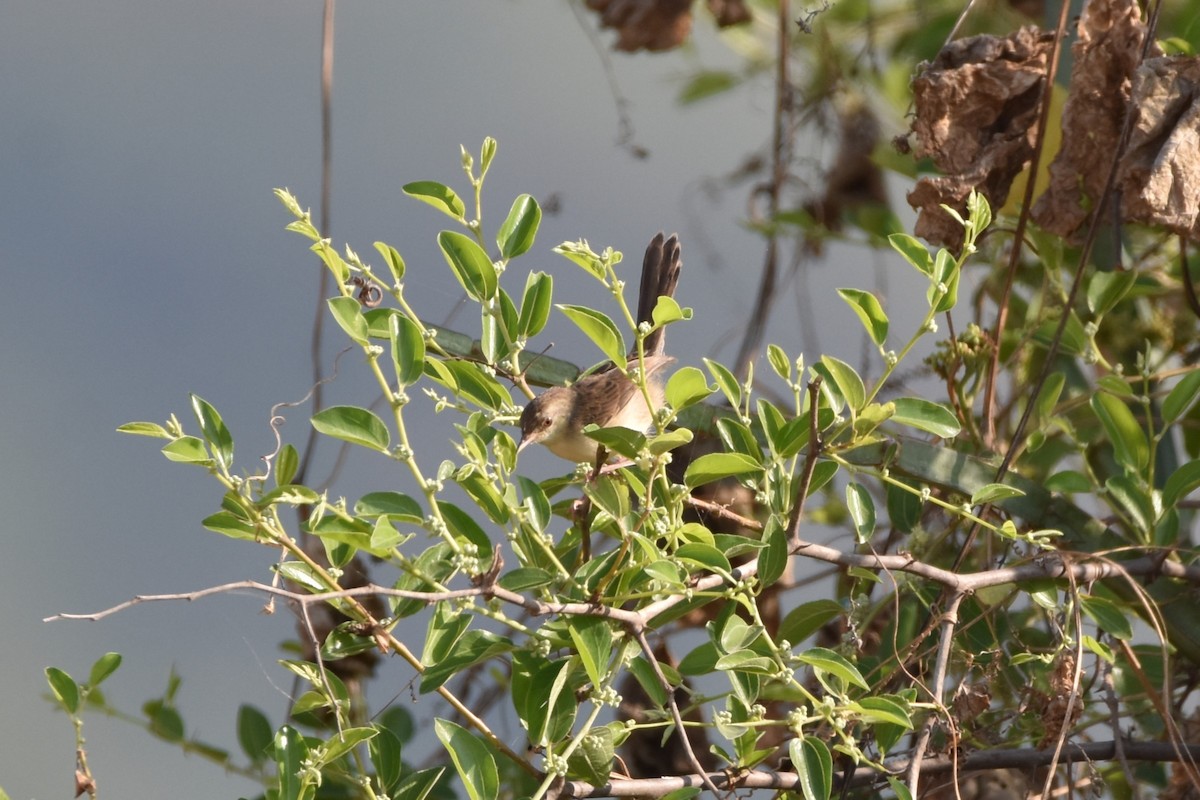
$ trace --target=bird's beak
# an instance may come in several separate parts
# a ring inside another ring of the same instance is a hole
[[[532,442],[532,439],[527,438],[523,436],[517,446],[517,451],[518,455],[526,446]]]

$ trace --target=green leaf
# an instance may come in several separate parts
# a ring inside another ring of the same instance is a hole
[[[471,516],[454,504],[444,501],[437,501],[437,506],[446,522],[450,532],[460,539],[465,543],[469,542],[475,545],[478,551],[479,557],[483,563],[490,563],[492,558],[493,546],[487,534]]]
[[[268,749],[272,744],[273,731],[268,719],[262,712],[250,705],[244,704],[239,707],[237,714],[236,728],[238,741],[243,751],[252,762],[256,764],[264,760],[268,755]]]
[[[679,95],[678,102],[683,106],[729,90],[737,86],[742,80],[733,72],[722,70],[701,70],[693,75],[684,86]]]
[[[568,766],[571,773],[596,786],[602,786],[608,781],[615,758],[615,746],[613,730],[606,726],[593,728],[580,740],[579,745],[570,756]]]
[[[645,574],[650,578],[661,582],[672,588],[682,588],[685,584],[686,576],[681,567],[670,561],[661,560],[648,562],[642,569]]]
[[[1149,461],[1149,446],[1144,431],[1125,402],[1105,392],[1098,392],[1092,395],[1090,404],[1104,428],[1113,447],[1116,460],[1128,469],[1138,471],[1144,470]]]
[[[1170,509],[1176,506],[1177,502],[1184,498],[1200,485],[1200,459],[1187,462],[1178,468],[1167,478],[1162,493],[1162,505],[1164,509]]]
[[[611,656],[612,642],[612,632],[607,622],[603,618],[575,616],[568,619],[567,625],[569,633],[587,675],[593,686],[601,686],[608,669],[608,663]]]
[[[216,409],[196,394],[190,395],[194,413],[197,419],[202,434],[212,453],[222,468],[228,470],[232,464],[234,449],[233,438]]]
[[[424,514],[419,503],[411,497],[398,492],[384,491],[369,493],[361,497],[354,507],[354,515],[368,517],[377,517],[386,515],[398,521],[419,526],[424,520]]]
[[[1080,595],[1079,599],[1081,610],[1103,631],[1119,639],[1127,641],[1132,638],[1133,632],[1128,616],[1114,603],[1106,598],[1093,595]]]
[[[786,640],[794,646],[802,642],[829,622],[845,613],[840,604],[832,600],[821,599],[804,603],[790,611],[781,622],[777,636],[778,640]]]
[[[134,435],[146,436],[154,438],[171,438],[171,436],[164,427],[156,423],[146,422],[131,422],[119,426],[116,430],[119,432]]]
[[[580,306],[560,304],[556,306],[588,336],[607,357],[622,370],[627,368],[626,352],[621,334],[610,318],[598,311]]]
[[[919,240],[905,233],[894,233],[888,236],[889,244],[910,264],[920,272],[928,277],[933,277],[933,261],[926,247]]]
[[[169,443],[162,448],[162,452],[169,460],[182,463],[208,464],[212,461],[201,439],[193,436],[183,436]]]
[[[298,800],[302,797],[308,797],[308,793],[302,794],[306,787],[304,764],[309,756],[309,749],[302,735],[291,726],[285,725],[278,730],[273,740],[274,760],[277,768],[279,800]]]
[[[394,800],[425,800],[440,782],[445,771],[445,766],[428,768],[405,775],[390,796]]]
[[[323,658],[326,662],[339,660],[377,648],[377,644],[373,637],[363,635],[356,631],[356,623],[347,622],[339,625],[332,630],[322,644],[320,651]]]
[[[938,313],[949,311],[957,304],[957,293],[961,271],[957,268],[957,264],[952,255],[946,249],[941,249],[937,254],[934,264],[934,285],[931,285],[927,295],[928,299],[932,303],[939,287],[944,286],[946,290],[937,301],[934,310]]]
[[[1118,304],[1135,284],[1139,273],[1135,270],[1096,272],[1092,274],[1087,287],[1087,301],[1089,309],[1097,316],[1105,314]]]
[[[855,527],[857,541],[861,544],[867,542],[874,533],[876,524],[876,513],[873,500],[866,488],[856,482],[851,481],[846,488],[846,501],[848,510]]]
[[[655,306],[651,313],[651,320],[655,328],[661,327],[678,321],[689,320],[692,316],[692,309],[683,309],[673,297],[662,295],[657,298]]]
[[[276,486],[282,486],[290,485],[298,470],[299,460],[298,452],[293,444],[284,444],[280,450],[276,461],[275,474]]]
[[[542,216],[541,210],[537,202],[531,195],[523,194],[516,198],[506,219],[499,229],[496,240],[502,257],[508,259],[524,254],[532,247]]]
[[[257,541],[257,530],[252,524],[228,511],[220,511],[204,519],[200,522],[204,528],[238,540]]]
[[[347,728],[332,735],[329,740],[325,742],[325,749],[320,760],[321,764],[331,764],[366,741],[374,739],[379,733],[376,728]]]
[[[488,410],[496,411],[512,403],[511,396],[495,378],[487,373],[482,365],[470,361],[427,358],[425,364],[425,373],[455,393]]]
[[[368,742],[368,753],[382,792],[390,797],[399,797],[394,793],[399,784],[404,772],[404,766],[402,760],[402,742],[389,728],[377,725],[378,735]]]
[[[359,301],[352,297],[341,296],[330,298],[327,302],[335,320],[352,341],[360,345],[367,345],[369,341],[369,333],[368,326]]]
[[[406,268],[404,260],[398,251],[393,247],[381,241],[375,241],[374,246],[384,259],[386,263],[394,281],[397,285],[401,283],[405,274]]]
[[[315,413],[311,420],[313,427],[319,432],[335,438],[382,452],[386,452],[390,442],[390,434],[387,427],[380,418],[368,409],[352,406],[333,406]]]
[[[908,426],[931,433],[942,438],[952,438],[958,434],[961,427],[955,414],[944,405],[921,398],[907,397],[894,400],[896,410],[892,420]]]
[[[556,253],[571,261],[588,273],[599,280],[604,281],[606,274],[606,267],[603,259],[591,250],[586,241],[564,242],[551,250]]]
[[[817,364],[813,364],[813,369],[823,376],[827,380],[831,381],[847,404],[855,412],[859,411],[866,402],[865,388],[862,380],[850,365],[831,356],[824,355]]]
[[[1161,411],[1164,423],[1169,425],[1179,419],[1186,414],[1200,394],[1200,369],[1195,369],[1187,374],[1172,388],[1163,402]]]
[[[920,520],[923,505],[919,492],[907,488],[889,482],[885,487],[886,495],[886,501],[889,523],[899,531],[905,533],[911,533]]]
[[[662,797],[661,800],[691,800],[702,792],[701,786],[689,786],[669,792]]]
[[[807,736],[802,739],[797,738],[789,741],[789,753],[805,800],[829,800],[832,790],[832,756],[826,744],[821,740],[813,736]]]
[[[714,392],[715,388],[708,385],[704,375],[698,368],[687,366],[680,369],[669,378],[666,387],[666,401],[677,411],[704,400]]]
[[[769,586],[775,583],[786,571],[788,560],[788,545],[786,532],[773,516],[764,533],[764,539],[766,546],[759,555],[759,567],[758,576],[763,586]]]
[[[773,370],[783,381],[791,383],[791,361],[780,346],[773,344],[768,344],[767,351],[767,355],[768,361]]]
[[[848,303],[858,316],[872,340],[878,346],[882,346],[886,339],[889,328],[889,320],[877,298],[871,292],[850,288],[837,289],[838,294]]]
[[[912,729],[912,719],[906,704],[899,702],[893,697],[873,696],[875,697],[863,697],[859,701],[850,703],[850,708],[858,713],[865,719],[871,722],[897,725],[907,729]]]
[[[720,655],[713,641],[706,641],[698,646],[686,655],[679,663],[678,670],[683,675],[692,676],[703,675],[713,672],[716,662]]]
[[[1140,534],[1148,534],[1152,529],[1155,516],[1151,500],[1143,485],[1126,475],[1114,475],[1105,482],[1105,488],[1115,510],[1123,511]]]
[[[865,437],[873,434],[878,427],[891,418],[895,413],[895,403],[887,403],[870,403],[863,407],[854,421],[853,427],[856,437]]]
[[[620,426],[600,428],[593,423],[585,426],[582,430],[585,435],[604,446],[609,451],[631,459],[635,458],[646,442],[646,436],[641,432]]]
[[[1048,477],[1044,484],[1047,490],[1067,494],[1091,492],[1092,488],[1090,480],[1080,472],[1073,470],[1063,470]]]
[[[514,648],[512,642],[491,632],[485,631],[471,630],[462,635],[436,665],[432,664],[422,673],[419,688],[422,694],[436,690],[447,681],[468,668],[499,655],[512,652]]]
[[[723,365],[711,359],[703,358],[704,362],[713,376],[721,390],[729,401],[730,405],[736,410],[741,406],[741,387],[733,373]]]
[[[428,623],[426,640],[421,660],[425,665],[435,665],[445,657],[470,625],[473,616],[461,611],[450,602],[444,601],[437,603]]]
[[[1046,379],[1036,401],[1036,409],[1039,420],[1049,420],[1053,414],[1054,409],[1057,405],[1062,390],[1065,384],[1065,374],[1057,371],[1051,373]]]
[[[970,502],[973,506],[1001,501],[1009,498],[1025,496],[1026,492],[1015,487],[996,483],[989,483],[979,488],[972,494]]]
[[[897,800],[913,800],[912,795],[907,786],[897,778],[889,776],[887,779],[890,787]]]
[[[714,665],[717,670],[724,671],[735,671],[767,676],[774,675],[778,668],[775,662],[770,658],[749,649],[741,649],[719,657]]]
[[[700,456],[688,465],[685,475],[685,483],[689,489],[725,478],[760,474],[763,470],[763,466],[753,459],[741,453],[710,453]]]
[[[52,692],[59,703],[68,714],[75,715],[79,708],[80,696],[78,684],[64,671],[55,667],[49,667],[45,669],[45,674]]]
[[[150,729],[153,734],[169,742],[181,742],[184,737],[184,726],[182,718],[177,709],[159,700],[146,702],[143,707],[143,711],[148,718]]]
[[[727,557],[715,546],[701,542],[689,542],[678,547],[675,552],[675,557],[684,562],[694,564],[705,570],[726,575],[731,572],[732,567]]]
[[[866,690],[870,688],[857,669],[852,664],[839,654],[826,648],[814,647],[796,656],[798,660],[817,669],[836,676],[846,683]]]
[[[417,323],[405,315],[397,313],[390,316],[388,320],[390,341],[394,368],[399,386],[404,387],[415,383],[423,374],[425,354],[425,345],[421,329]]]
[[[692,431],[686,428],[677,428],[658,435],[648,437],[646,446],[652,455],[660,455],[692,442],[694,437]]]
[[[717,421],[717,431],[726,449],[745,455],[757,463],[761,463],[762,457],[760,446],[749,428],[734,417],[719,417]]]
[[[109,652],[102,656],[93,663],[89,673],[88,686],[93,689],[100,685],[105,679],[117,670],[122,662],[122,657],[119,653],[113,652]]]
[[[437,238],[439,246],[447,263],[464,289],[470,297],[478,302],[484,302],[494,298],[498,285],[496,269],[491,260],[481,247],[471,238],[455,231],[441,231]]]
[[[450,188],[440,183],[432,181],[419,181],[406,184],[401,188],[405,193],[430,205],[457,220],[464,221],[465,215],[465,206],[457,194]]]
[[[496,800],[499,792],[499,778],[496,763],[488,748],[477,738],[465,729],[447,720],[436,718],[435,723],[435,733],[450,756],[471,800]]]
[[[573,724],[578,707],[573,694],[571,658],[551,661],[527,652],[517,651],[513,655],[512,690],[510,694],[519,717],[524,721],[531,744],[537,747],[556,741],[569,732]]]
[[[549,318],[552,296],[553,280],[551,275],[541,271],[528,273],[520,311],[518,326],[519,335],[527,338],[535,336],[545,328]]]
[[[543,569],[532,567],[520,567],[508,571],[500,577],[497,582],[502,588],[515,592],[521,592],[550,585],[554,580],[554,575]]]
[[[486,174],[497,152],[497,142],[495,138],[490,136],[486,136],[483,141],[481,147],[481,177]]]

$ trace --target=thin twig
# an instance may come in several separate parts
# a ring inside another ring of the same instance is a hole
[[[322,24],[321,79],[321,112],[322,142],[320,232],[322,236],[329,236],[331,227],[332,133],[332,93],[334,42],[334,0],[325,0]],[[323,374],[321,351],[326,310],[325,299],[329,292],[329,270],[320,265],[317,299],[310,342],[310,359],[314,386],[312,408],[314,414],[323,407]],[[296,483],[303,483],[315,451],[318,438],[316,428],[309,430],[296,475]]]
[[[665,689],[667,705],[676,728],[676,733],[693,768],[700,777],[704,786],[719,797],[721,792],[708,775],[699,761],[690,742],[682,716],[675,699],[674,689],[663,672],[654,651],[646,637],[644,628],[632,632],[653,670],[659,683]]]
[[[800,527],[803,520],[803,513],[815,468],[822,449],[819,427],[819,390],[823,379],[818,374],[807,385],[810,421],[808,448],[806,460],[795,496],[786,534],[790,552],[796,552],[797,546],[801,541],[799,535]]]
[[[939,642],[932,689],[932,700],[940,710],[946,710],[942,702],[954,630],[958,620],[958,609],[966,594],[957,591],[950,597],[948,605],[942,616],[942,636]],[[908,788],[914,798],[919,796],[918,785],[924,753],[935,726],[936,714],[931,714],[926,720],[916,741],[908,770]]]
[[[767,240],[762,271],[754,309],[749,317],[744,336],[734,363],[739,375],[744,378],[759,349],[776,292],[779,238],[774,220],[779,215],[783,186],[787,179],[787,171],[790,160],[790,131],[793,106],[788,66],[791,17],[789,0],[779,0],[777,12],[775,98],[772,145],[772,170],[771,179],[767,187]]]
[[[991,448],[995,449],[995,399],[998,377],[1001,342],[1006,326],[1012,290],[1022,251],[1025,231],[1031,211],[1033,197],[1048,129],[1052,97],[1058,65],[1058,52],[1065,35],[1070,3],[1062,3],[1057,29],[1048,56],[1048,71],[1043,83],[1037,132],[1033,152],[1028,169],[1026,184],[1009,259],[1003,291],[998,305],[996,322],[992,333],[993,347],[989,360],[983,405],[984,425],[984,443]]]

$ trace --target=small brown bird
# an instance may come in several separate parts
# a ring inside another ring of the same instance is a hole
[[[530,402],[521,414],[520,425],[522,436],[518,452],[530,443],[539,442],[556,455],[574,462],[596,462],[599,445],[583,433],[583,428],[593,423],[600,427],[625,427],[641,432],[647,432],[653,424],[653,410],[648,406],[637,384],[610,362],[568,387],[551,387]],[[667,240],[660,231],[651,242],[644,257],[638,306],[637,321],[652,323],[652,314],[660,296],[672,296],[678,283],[681,265],[681,249],[677,236],[673,235]],[[644,360],[647,384],[653,407],[661,406],[664,398],[662,372],[674,359],[663,354],[665,329],[659,328],[647,336],[644,342]],[[637,348],[630,352],[630,365],[636,364]]]

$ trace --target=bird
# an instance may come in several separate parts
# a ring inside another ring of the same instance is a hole
[[[654,409],[664,402],[664,371],[675,359],[664,354],[665,329],[660,327],[646,336],[643,342],[643,363],[651,406],[647,404],[639,386],[611,361],[569,386],[551,387],[535,398],[525,407],[520,418],[521,439],[518,452],[533,443],[540,443],[556,455],[569,461],[595,463],[599,456],[600,445],[582,432],[585,427],[593,423],[600,427],[624,427],[640,432],[649,432],[654,422]],[[644,257],[639,294],[637,322],[653,324],[653,311],[660,296],[672,297],[678,283],[681,266],[681,247],[676,234],[666,239],[661,231],[651,240]],[[637,347],[630,351],[629,361],[637,363]]]

